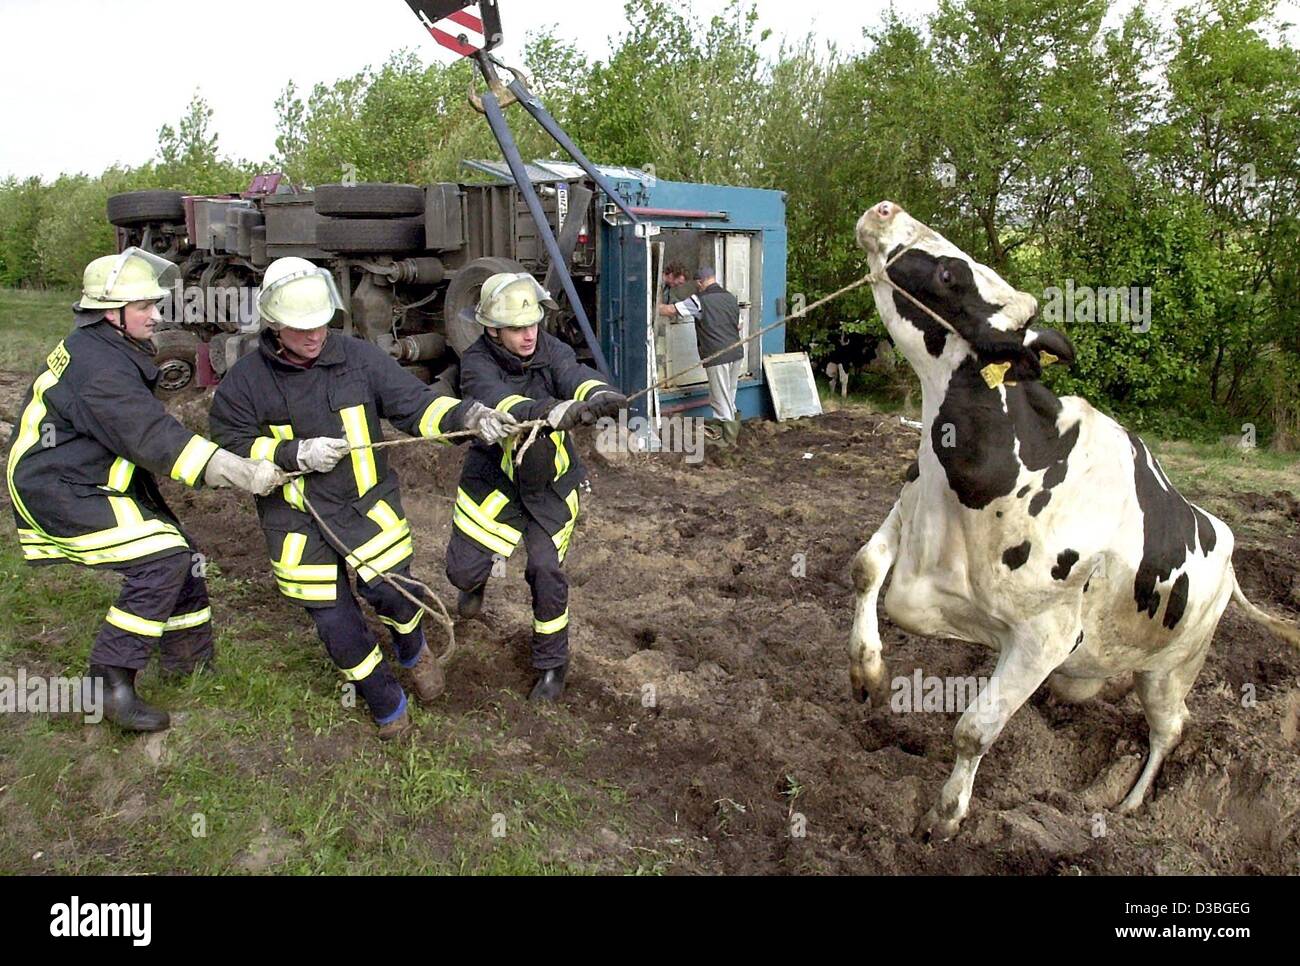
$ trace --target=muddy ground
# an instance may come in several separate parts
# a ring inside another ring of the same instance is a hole
[[[900,714],[855,703],[850,694],[846,650],[851,618],[850,559],[892,506],[918,437],[894,418],[855,409],[791,424],[748,424],[735,465],[690,465],[679,455],[608,462],[584,446],[591,485],[569,559],[574,659],[566,708],[553,714],[522,710],[505,756],[527,748],[526,765],[625,788],[631,809],[623,848],[661,857],[667,871],[741,873],[1300,873],[1300,656],[1229,609],[1194,691],[1187,737],[1165,766],[1147,809],[1131,818],[1109,812],[1136,774],[1146,747],[1146,728],[1135,696],[1062,705],[1042,691],[1017,713],[980,768],[970,815],[955,841],[930,845],[913,836],[913,828],[951,769],[954,713]],[[460,623],[461,649],[449,670],[448,712],[468,714],[488,709],[503,690],[527,689],[530,615],[521,551],[489,589],[484,619]],[[1235,565],[1245,592],[1257,603],[1293,617],[1300,615],[1300,504],[1292,493],[1243,495],[1240,510],[1278,520],[1267,543],[1240,535]],[[393,450],[417,544],[416,573],[454,600],[441,568],[461,454],[453,448],[419,445]],[[225,493],[185,493],[175,505],[203,548],[232,576],[263,580],[268,608],[277,604],[251,506]],[[994,655],[975,645],[912,637],[881,619],[891,675],[985,675]],[[191,397],[178,407],[191,423],[202,419],[203,400]],[[1243,685],[1254,685],[1254,703],[1243,707]],[[793,574],[800,553],[807,575]]]

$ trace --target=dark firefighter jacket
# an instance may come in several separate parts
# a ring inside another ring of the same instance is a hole
[[[371,342],[331,331],[315,363],[307,369],[279,356],[276,336],[264,330],[257,351],[240,359],[220,382],[209,414],[211,435],[224,447],[241,456],[272,460],[285,470],[296,472],[299,441],[313,437],[346,438],[354,449],[329,472],[296,477],[278,491],[256,502],[278,586],[284,595],[307,606],[329,606],[335,602],[338,557],[303,505],[304,495],[352,554],[347,561],[367,585],[411,558],[413,551],[410,529],[401,505],[398,475],[390,470],[384,449],[356,448],[383,440],[380,418],[388,419],[401,433],[428,437],[463,429],[463,409],[459,400],[425,384]]]
[[[45,368],[26,393],[11,437],[7,466],[7,480],[25,559],[34,564],[73,561],[92,566],[116,566],[150,561],[190,547],[159,491],[153,474],[166,475],[193,488],[201,485],[204,471],[217,445],[183,427],[153,394],[158,375],[149,353],[103,321],[76,328],[46,357]]]
[[[508,557],[521,540],[526,521],[524,511],[546,529],[564,559],[578,511],[578,487],[585,474],[568,432],[549,433],[550,445],[537,450],[553,452],[553,462],[537,482],[518,480],[513,453],[525,436],[514,437],[501,446],[474,441],[463,467],[453,522],[460,531],[488,551]],[[484,334],[462,356],[460,378],[461,392],[522,421],[543,418],[559,400],[585,400],[599,390],[616,390],[595,370],[578,362],[572,347],[539,328],[536,349],[528,359],[520,358]]]

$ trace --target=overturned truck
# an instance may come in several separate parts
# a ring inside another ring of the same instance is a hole
[[[630,395],[662,379],[666,385],[634,403],[634,412],[653,421],[672,415],[707,415],[707,379],[699,361],[692,323],[670,324],[655,315],[661,267],[668,262],[716,267],[720,281],[741,303],[741,334],[750,335],[786,314],[786,199],[780,191],[668,181],[636,169],[598,166],[608,192],[576,164],[546,160],[520,166],[555,239],[595,341],[587,340],[512,171],[503,161],[465,161],[486,183],[324,185],[295,191],[278,175],[261,175],[241,194],[190,197],[174,192],[134,192],[109,199],[109,217],[118,227],[118,248],[135,243],[180,265],[186,298],[167,313],[169,327],[155,335],[163,391],[216,381],[255,342],[258,324],[253,295],[269,260],[295,254],[329,267],[350,310],[345,330],[375,342],[425,380],[443,379],[456,387],[458,356],[482,331],[459,318],[460,309],[473,305],[483,281],[497,271],[529,271],[558,299],[544,324]],[[784,330],[778,327],[747,343],[737,403],[744,417],[771,416],[762,357],[784,351]],[[671,295],[684,298],[690,286]]]
[[[254,344],[259,326],[253,296],[268,262],[287,254],[307,258],[330,269],[349,308],[346,330],[375,342],[428,380],[444,372],[482,331],[460,318],[459,310],[475,303],[481,283],[493,273],[527,271],[545,280],[548,260],[532,219],[514,184],[331,184],[295,191],[279,174],[261,175],[240,195],[192,196],[173,191],[139,191],[115,195],[108,200],[108,218],[117,230],[118,250],[133,244],[172,260],[181,268],[181,283],[163,329],[155,336],[161,390],[172,393],[193,383],[211,384]],[[591,317],[595,316],[599,275],[593,225],[598,217],[592,188],[577,178],[541,186],[542,205],[567,257],[577,291]],[[547,324],[551,330],[584,351],[572,310],[561,309]]]

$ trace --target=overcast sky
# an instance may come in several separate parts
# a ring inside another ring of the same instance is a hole
[[[0,0],[0,91],[4,91],[0,174],[55,176],[63,171],[97,173],[113,163],[140,164],[155,155],[158,127],[177,121],[198,89],[216,112],[213,121],[222,153],[252,160],[266,160],[274,151],[276,97],[291,78],[302,91],[382,63],[396,48],[416,48],[425,61],[451,61],[455,56],[435,44],[403,0],[220,0],[213,2],[183,0]],[[625,30],[621,0],[548,0],[544,3],[501,0],[506,62],[515,57],[527,32],[550,25],[595,60],[608,54],[608,38]],[[781,36],[800,37],[809,32],[849,49],[862,47],[862,27],[876,23],[886,4],[875,0],[757,0],[761,24],[774,29],[773,49]],[[895,0],[895,7],[910,19],[919,20],[936,5],[930,0]],[[691,0],[689,7],[703,17],[724,8],[726,0]],[[1287,20],[1297,20],[1297,0],[1286,0]],[[293,39],[289,44],[271,41],[282,30]],[[1172,7],[1169,0],[1147,3],[1156,10]]]

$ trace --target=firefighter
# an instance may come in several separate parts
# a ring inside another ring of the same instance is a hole
[[[533,614],[532,664],[539,673],[529,699],[554,702],[562,695],[569,659],[568,583],[563,568],[579,509],[579,485],[586,477],[567,430],[619,412],[629,401],[594,370],[578,362],[571,347],[538,327],[546,308],[557,305],[530,274],[499,273],[484,281],[476,310],[462,310],[462,318],[480,323],[486,331],[461,357],[461,391],[523,421],[545,418],[547,430],[539,433],[517,469],[513,463],[521,437],[508,438],[497,444],[477,441],[468,452],[462,471],[447,556],[447,577],[459,590],[458,613],[467,618],[479,613],[494,561],[508,558],[522,541],[527,549],[526,579],[531,589]]]
[[[389,470],[384,450],[368,448],[383,439],[380,418],[409,435],[428,437],[471,429],[486,443],[501,440],[516,420],[472,400],[462,401],[420,381],[376,345],[330,327],[345,311],[330,271],[299,257],[276,259],[265,272],[257,303],[264,326],[257,349],[233,365],[217,389],[209,417],[214,437],[236,453],[269,459],[286,471],[307,473],[256,503],[275,578],[284,597],[307,608],[330,658],[365,700],[384,741],[399,736],[410,727],[406,695],[367,626],[349,581],[348,566],[356,570],[357,588],[388,627],[399,663],[407,670],[420,702],[431,702],[445,687],[441,668],[427,646],[420,626],[422,611],[381,578],[381,574],[408,576],[414,542],[402,506],[397,474]],[[351,555],[344,557],[314,522],[303,499],[310,502]]]
[[[74,328],[47,357],[45,367],[26,394],[11,438],[7,464],[7,481],[25,560],[34,565],[71,562],[118,571],[126,579],[91,648],[87,680],[90,695],[103,694],[103,717],[129,731],[156,731],[169,727],[169,714],[145,703],[135,691],[135,677],[157,647],[164,672],[181,674],[209,664],[213,654],[211,614],[201,560],[162,497],[153,474],[166,475],[188,486],[235,486],[251,493],[268,493],[286,477],[270,462],[238,457],[188,429],[168,414],[153,392],[158,376],[150,340],[160,316],[158,307],[178,273],[172,263],[132,246],[119,254],[94,259],[84,270],[81,300],[74,306]]]

